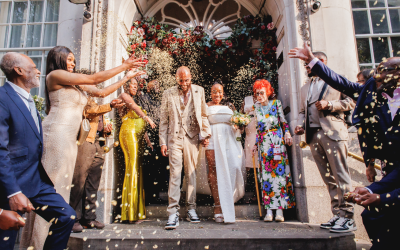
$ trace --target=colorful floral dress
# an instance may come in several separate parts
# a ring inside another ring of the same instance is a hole
[[[286,209],[294,207],[295,203],[292,180],[287,152],[284,143],[284,134],[289,131],[289,127],[283,113],[281,102],[278,100],[271,100],[267,106],[263,106],[258,103],[253,106],[257,120],[257,134],[256,143],[259,149],[259,157],[261,164],[261,168],[259,173],[259,177],[262,188],[262,201],[264,204],[266,209]],[[274,147],[275,145],[279,146],[281,151],[281,160],[274,160]]]

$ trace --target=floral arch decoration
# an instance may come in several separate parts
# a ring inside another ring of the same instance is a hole
[[[169,26],[169,24],[159,22],[153,17],[138,20],[134,22],[128,35],[129,45],[126,52],[137,56],[146,54],[151,55],[153,49],[157,48],[168,53],[172,57],[176,60],[181,61],[183,56],[198,54],[197,60],[201,63],[218,66],[226,64],[226,68],[231,68],[231,63],[236,66],[235,74],[230,74],[229,78],[223,82],[230,81],[231,89],[234,90],[231,94],[238,95],[238,90],[243,92],[239,99],[244,95],[249,95],[251,91],[251,86],[255,79],[263,78],[269,80],[277,93],[278,87],[278,79],[276,59],[276,30],[271,16],[255,15],[257,16],[248,15],[241,18],[237,19],[235,24],[229,37],[222,39],[210,36],[210,32],[206,32],[203,26],[189,27],[174,29]],[[151,79],[151,64],[148,73]],[[241,60],[243,63],[236,63]],[[243,75],[238,78],[238,74]],[[198,82],[197,84],[205,86]]]

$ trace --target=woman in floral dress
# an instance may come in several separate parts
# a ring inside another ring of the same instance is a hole
[[[272,209],[276,211],[275,221],[284,221],[283,212],[282,210],[294,207],[295,201],[288,157],[285,145],[291,146],[292,142],[292,138],[290,134],[288,125],[283,113],[281,102],[278,100],[268,100],[269,97],[273,96],[274,91],[269,82],[265,80],[257,80],[253,86],[253,90],[257,98],[258,103],[253,106],[255,115],[257,119],[257,133],[256,144],[253,150],[253,154],[258,156],[260,160],[261,168],[259,173],[259,177],[262,188],[262,202],[268,211],[263,221],[272,221],[273,217]]]

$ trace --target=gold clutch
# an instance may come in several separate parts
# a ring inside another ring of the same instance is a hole
[[[77,140],[77,144],[78,146],[83,144],[85,141],[88,135],[91,128],[89,120],[85,117],[82,121],[81,124],[80,129],[78,133]]]

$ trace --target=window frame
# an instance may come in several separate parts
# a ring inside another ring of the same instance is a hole
[[[368,22],[370,33],[368,34],[355,34],[355,39],[362,38],[368,38],[371,58],[371,63],[359,63],[360,68],[363,67],[371,67],[375,68],[380,63],[375,63],[375,58],[373,46],[372,38],[380,38],[387,39],[389,52],[390,57],[397,56],[393,54],[393,50],[391,38],[394,37],[400,37],[400,32],[396,33],[393,33],[390,12],[390,10],[395,9],[400,11],[400,6],[390,7],[388,5],[388,0],[384,1],[385,6],[381,7],[370,7],[370,0],[364,0],[367,6],[362,8],[358,7],[352,8],[352,12],[363,11],[367,11]],[[372,19],[371,14],[371,10],[385,10],[385,17],[387,21],[389,33],[374,33]],[[358,47],[357,52],[358,54]],[[354,24],[354,18],[353,21]]]

